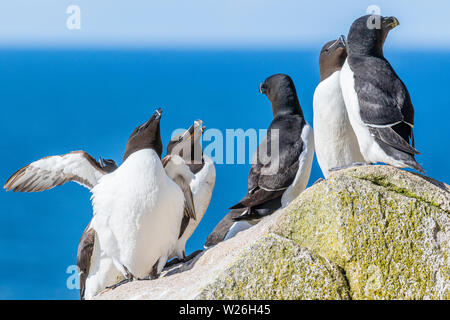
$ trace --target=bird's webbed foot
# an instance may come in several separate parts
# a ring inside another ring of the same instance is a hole
[[[166,263],[166,266],[165,264],[164,268],[168,268],[178,264],[184,262],[184,259],[175,258]]]
[[[202,252],[204,251],[202,250],[198,250],[192,253],[188,256],[184,258],[182,262],[185,263],[190,261],[196,257],[196,256]]]
[[[120,281],[117,283],[113,285],[106,287],[106,289],[111,290],[113,290],[122,285],[133,281],[133,278],[131,277]]]
[[[159,278],[160,274],[158,272],[159,259],[154,265],[151,271],[146,277],[142,278],[139,278],[137,279],[143,281],[148,280],[155,280]]]

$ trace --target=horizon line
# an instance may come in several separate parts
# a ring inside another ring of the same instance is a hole
[[[323,44],[318,42],[312,42],[300,45],[290,44],[265,45],[263,44],[229,44],[225,45],[213,44],[186,43],[182,44],[144,43],[140,44],[136,43],[81,43],[34,43],[0,43],[0,50],[51,50],[55,51],[76,50],[104,50],[143,51],[147,50],[164,51],[303,51],[320,50]],[[446,52],[450,51],[450,44],[446,46],[435,46],[413,45],[386,44],[387,50],[402,51],[418,51],[441,52]]]

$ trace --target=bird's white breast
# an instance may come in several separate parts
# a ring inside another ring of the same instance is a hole
[[[327,177],[330,169],[347,165],[357,162],[365,161],[360,152],[358,142],[348,118],[346,107],[342,95],[340,83],[340,71],[336,71],[326,79],[319,83],[315,91],[313,103],[314,114],[313,118],[315,147],[318,162],[325,177]]]
[[[114,172],[102,178],[98,185],[93,190],[93,201],[94,213],[93,226],[98,235],[101,248],[108,256],[112,257],[118,268],[123,265],[136,277],[142,278],[146,277],[160,257],[166,258],[176,243],[184,207],[184,197],[182,191],[166,174],[157,153],[150,149],[144,149],[134,153]]]
[[[370,132],[368,126],[363,121],[360,115],[360,109],[359,100],[355,88],[354,74],[349,65],[347,58],[342,68],[340,76],[340,81],[342,92],[350,123],[357,138],[361,153],[365,161],[369,163],[384,162],[392,163],[394,165],[402,166],[402,164],[386,154],[378,144]]]

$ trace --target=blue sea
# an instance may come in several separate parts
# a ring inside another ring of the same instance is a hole
[[[312,99],[314,90],[319,80],[317,50],[256,51],[96,50],[48,50],[2,49],[0,53],[0,147],[2,151],[0,177],[3,183],[19,168],[44,156],[67,153],[73,150],[84,150],[97,158],[101,156],[114,159],[120,164],[127,139],[134,127],[145,121],[157,107],[163,108],[162,131],[163,141],[166,146],[173,129],[190,126],[193,120],[202,119],[208,127],[224,131],[228,129],[266,129],[272,118],[271,107],[266,97],[258,93],[258,84],[273,73],[287,73],[293,78],[306,119],[312,125]],[[70,183],[46,192],[29,194],[0,192],[0,299],[79,299],[78,291],[67,289],[67,268],[76,263],[77,244],[82,232],[92,216],[89,191],[75,184]],[[450,53],[446,52],[386,50],[386,56],[409,89],[415,109],[415,130],[416,146],[423,155],[416,157],[430,176],[441,181],[450,182],[449,158],[450,140]],[[227,208],[241,199],[246,193],[248,171],[250,167],[248,163],[238,165],[217,164],[216,185],[210,207],[196,232],[188,242],[187,253],[202,248],[206,237],[227,212]],[[322,175],[315,160],[310,180],[310,185]]]

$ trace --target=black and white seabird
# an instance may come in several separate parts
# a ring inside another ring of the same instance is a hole
[[[112,259],[115,266],[123,275],[127,279],[145,279],[157,277],[166,263],[178,239],[182,218],[186,211],[195,219],[195,214],[192,207],[185,211],[186,199],[182,189],[167,174],[160,159],[162,151],[162,144],[160,134],[160,115],[157,111],[150,120],[135,130],[128,141],[123,164],[111,174],[105,175],[102,179],[92,190],[92,197],[94,216],[91,222],[93,228],[96,232],[101,250]],[[193,176],[181,157],[173,156],[171,160],[174,165],[173,169],[169,169],[174,175],[183,177],[189,185]]]
[[[214,187],[216,175],[215,167],[213,161],[207,156],[203,154],[201,142],[201,137],[205,128],[202,120],[196,120],[190,128],[183,133],[173,137],[167,147],[167,155],[163,160],[163,164],[168,159],[176,155],[181,156],[194,176],[190,184],[196,214],[196,218],[194,219],[186,215],[183,218],[177,243],[169,259],[177,257],[177,261],[186,261],[193,257],[198,251],[186,258],[185,253],[185,246],[187,241],[193,233],[202,219],[209,205]]]
[[[286,206],[306,188],[310,175],[314,152],[314,137],[313,130],[305,120],[302,112],[293,81],[287,74],[276,74],[266,79],[260,86],[260,92],[266,95],[272,104],[273,120],[268,130],[266,139],[259,146],[254,156],[248,179],[248,194],[238,203],[229,209],[233,210],[227,215],[234,216],[233,220],[239,223],[255,222],[281,208]],[[230,230],[243,230],[241,225],[236,224],[229,228],[225,228],[219,224],[208,238],[205,248],[225,239]],[[230,223],[229,216],[220,221],[227,227]],[[278,152],[272,150],[272,143],[278,146]],[[222,234],[214,234],[218,231]]]
[[[383,54],[383,46],[389,31],[400,24],[395,17],[380,17],[380,28],[376,28],[371,22],[374,16],[367,15],[357,19],[351,26],[348,36],[347,45],[348,57],[342,68],[340,79],[342,91],[350,122],[357,137],[361,152],[366,162],[371,163],[382,162],[400,168],[409,167],[424,173],[423,168],[415,161],[415,155],[420,153],[414,148],[413,128],[414,124],[414,110],[408,90]]]
[[[343,98],[340,83],[340,75],[341,69],[347,57],[345,45],[345,38],[342,36],[335,40],[331,41],[325,44],[321,51],[319,59],[320,81],[314,93],[313,104],[314,115],[313,120],[315,147],[316,156],[320,167],[325,178],[330,174],[330,169],[343,167],[357,163],[363,163],[364,159],[360,151],[357,139],[348,118],[347,112]]]
[[[116,171],[113,160],[98,162],[85,152],[79,151],[60,156],[47,157],[37,161],[21,169],[11,177],[5,185],[6,190],[30,192],[47,190],[70,181],[74,181],[90,189],[93,195],[94,218],[84,232],[78,248],[77,264],[80,268],[81,296],[88,299],[107,287],[126,277],[146,278],[149,274],[156,275],[160,272],[177,240],[184,209],[185,198],[181,189],[169,177],[164,170],[160,158],[162,151],[162,144],[160,136],[160,119],[162,110],[158,109],[149,121],[135,129],[127,144],[123,163]],[[178,169],[177,173],[190,182],[194,177],[185,164],[183,169]],[[183,167],[184,162],[180,157],[175,156],[176,163]]]

